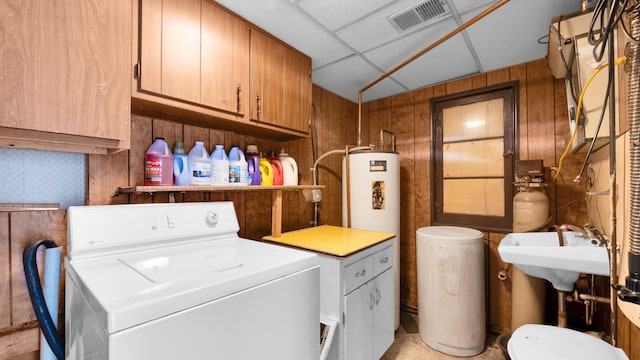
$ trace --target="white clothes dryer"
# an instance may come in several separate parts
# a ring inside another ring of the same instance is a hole
[[[152,204],[68,207],[68,255],[66,259],[65,326],[66,359],[153,360],[174,359],[259,359],[318,360],[320,347],[319,290],[319,271],[316,254],[240,238],[238,223],[232,202]]]

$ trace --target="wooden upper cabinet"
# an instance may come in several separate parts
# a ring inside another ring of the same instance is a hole
[[[310,58],[292,50],[288,50],[285,54],[285,64],[284,83],[288,85],[284,87],[283,108],[287,110],[285,117],[285,127],[309,134],[311,113],[312,94],[311,60]]]
[[[198,105],[220,111],[236,115],[243,115],[242,106],[248,95],[242,93],[248,91],[248,30],[241,20],[209,0],[141,0],[139,54],[140,54],[138,76],[140,91],[160,95],[164,97]]]
[[[283,98],[284,78],[284,46],[258,31],[252,29],[251,34],[251,69],[250,73],[251,85],[251,102],[250,106],[251,110],[251,120],[257,121],[284,127],[284,109],[282,105]]]
[[[104,154],[129,147],[130,118],[130,77],[131,1],[61,0],[16,2],[7,0],[0,0],[0,102],[0,146]]]
[[[204,0],[202,19],[202,48],[201,59],[202,67],[201,82],[202,104],[235,113],[244,114],[248,111],[249,85],[249,30],[243,21],[211,3]]]
[[[311,60],[306,56],[253,28],[251,34],[251,70],[250,74],[251,82],[250,117],[252,121],[273,125],[305,134],[309,134],[309,121],[311,114],[312,89],[311,74]]]
[[[135,110],[153,116],[162,115],[168,119],[187,122],[201,126],[232,130],[243,133],[274,137],[283,140],[308,136],[311,105],[311,59],[263,32],[212,0],[140,0],[134,8],[134,28],[140,32],[133,39],[133,51],[132,64],[136,67],[132,87],[132,104]]]

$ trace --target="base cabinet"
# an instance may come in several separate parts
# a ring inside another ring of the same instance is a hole
[[[393,270],[388,269],[381,274],[344,297],[345,309],[344,329],[345,333],[345,359],[380,359],[394,340],[394,335]]]
[[[379,359],[394,341],[394,309],[393,238],[347,257],[341,258],[319,254],[321,292],[321,317],[336,319],[338,323],[329,358],[343,360],[366,360]]]

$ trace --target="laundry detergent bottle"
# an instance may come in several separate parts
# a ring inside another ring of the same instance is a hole
[[[261,185],[260,160],[260,156],[256,145],[248,145],[246,153],[246,159],[248,166],[248,181],[249,185]]]
[[[278,156],[282,165],[283,173],[283,185],[298,185],[298,169],[297,164],[293,157],[289,156],[283,148]]]
[[[216,145],[215,148],[210,157],[211,169],[211,185],[228,185],[229,181],[229,159],[222,145]]]
[[[267,158],[260,157],[259,164],[259,170],[261,178],[261,185],[264,186],[272,186],[273,184],[273,169],[270,163]]]
[[[234,185],[248,185],[248,166],[247,162],[243,153],[240,149],[238,145],[232,145],[228,155],[229,159],[229,184]]]
[[[201,141],[196,141],[194,147],[190,151],[188,156],[189,172],[191,176],[190,181],[191,185],[209,185],[211,176],[210,161],[208,152]]]
[[[174,184],[178,186],[185,186],[190,185],[191,175],[189,171],[188,157],[185,153],[184,144],[182,141],[177,141],[174,146],[173,156],[174,156],[173,166],[174,180]]]
[[[283,185],[283,169],[282,164],[280,160],[276,155],[275,151],[269,151],[267,158],[272,168],[273,174],[273,185]]]
[[[157,137],[145,154],[145,177],[144,186],[173,185],[173,156],[164,138]]]

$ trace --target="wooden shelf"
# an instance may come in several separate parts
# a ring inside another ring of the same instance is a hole
[[[282,229],[282,195],[283,191],[300,191],[314,189],[324,189],[324,185],[268,186],[258,186],[236,185],[225,186],[217,185],[191,185],[189,186],[142,186],[120,187],[116,190],[115,197],[121,194],[138,193],[150,193],[165,192],[169,193],[204,192],[245,192],[268,191],[272,191],[272,232],[271,236],[280,238]]]
[[[324,188],[324,185],[294,185],[282,186],[278,185],[274,186],[261,186],[231,185],[227,186],[219,185],[192,185],[188,186],[142,186],[120,187],[116,191],[115,196],[126,193],[145,193],[168,192],[178,192],[182,193],[189,192],[216,192],[220,191],[225,192],[264,191],[300,191],[310,189],[320,189]]]

